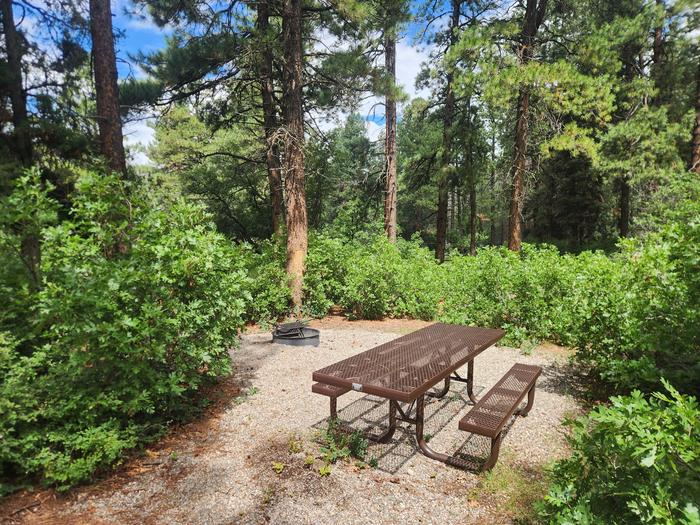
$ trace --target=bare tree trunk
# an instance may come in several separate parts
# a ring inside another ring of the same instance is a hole
[[[385,66],[386,74],[389,80],[389,90],[385,96],[386,120],[385,143],[385,164],[386,178],[384,212],[384,220],[385,232],[390,242],[395,242],[397,234],[397,170],[396,147],[396,102],[395,98],[396,50],[396,28],[393,23],[387,25],[384,29],[385,59]]]
[[[448,199],[448,173],[452,156],[452,142],[455,98],[453,87],[453,72],[449,68],[446,74],[445,101],[443,123],[442,168],[438,180],[438,196],[436,226],[436,258],[442,263],[445,258],[447,225]],[[450,34],[448,51],[455,44],[457,37],[456,30],[459,25],[461,0],[451,0],[452,11],[449,28]]]
[[[663,95],[661,91],[661,82],[663,71],[663,64],[665,60],[665,51],[663,31],[663,21],[661,21],[654,27],[654,34],[652,54],[652,75],[658,91],[652,100],[652,104],[657,106],[663,104]],[[665,9],[663,0],[656,0],[656,4],[659,9]]]
[[[259,65],[259,73],[261,85],[264,130],[266,143],[266,163],[268,175],[268,183],[270,194],[272,229],[275,235],[281,235],[283,216],[283,198],[280,154],[276,134],[278,126],[276,106],[274,98],[274,86],[272,74],[273,68],[272,52],[269,45],[269,0],[260,0],[257,4],[257,27],[259,35],[263,40],[261,55]]]
[[[287,238],[287,258],[286,269],[290,284],[293,305],[298,315],[302,303],[304,266],[308,243],[307,236],[307,218],[304,163],[304,136],[303,121],[302,76],[303,56],[301,34],[302,11],[301,0],[283,0],[283,33],[284,63],[283,79],[285,134],[285,187]]]
[[[524,201],[523,187],[527,161],[528,126],[529,108],[529,90],[527,86],[520,87],[517,105],[517,117],[515,130],[513,176],[513,181],[509,219],[509,225],[508,246],[510,250],[520,251],[522,242],[522,213]],[[527,0],[523,29],[521,33],[521,44],[519,52],[520,63],[524,65],[530,61],[534,53],[535,39],[538,30],[544,18],[547,0]]]
[[[90,0],[89,4],[90,16],[90,26],[92,41],[92,55],[94,63],[94,75],[96,98],[97,114],[101,151],[106,158],[111,169],[126,175],[126,165],[123,141],[121,118],[119,108],[119,97],[114,39],[112,27],[112,14],[109,0]]]
[[[477,206],[476,183],[476,175],[473,169],[471,168],[468,181],[469,183],[469,207],[470,217],[469,222],[470,244],[470,248],[469,252],[471,256],[476,256],[477,220]]]
[[[700,175],[700,61],[698,65],[696,84],[696,99],[695,104],[696,116],[692,139],[692,147],[690,167],[690,170]]]
[[[25,92],[23,88],[22,61],[22,48],[19,35],[16,29],[12,7],[12,0],[0,0],[0,8],[2,16],[7,60],[7,76],[6,80],[12,109],[12,121],[14,129],[14,138],[18,156],[23,166],[27,167],[31,165],[33,152],[29,125]]]
[[[2,17],[5,40],[7,67],[7,88],[9,92],[12,110],[13,136],[18,157],[23,167],[28,167],[32,165],[33,149],[27,109],[26,96],[23,86],[22,57],[22,48],[19,35],[16,29],[11,0],[0,0],[0,13]],[[28,271],[32,288],[37,289],[40,283],[40,263],[41,255],[40,242],[36,233],[30,232],[25,235],[21,243],[21,258]]]
[[[491,167],[489,181],[489,186],[491,195],[490,226],[490,245],[496,245],[496,224],[497,204],[495,192],[496,180],[496,173],[495,146],[496,136],[494,131],[491,138]]]
[[[629,234],[630,220],[630,187],[629,183],[625,177],[620,177],[618,180],[620,187],[620,200],[619,204],[620,208],[620,214],[618,220],[618,224],[620,237],[626,238]]]

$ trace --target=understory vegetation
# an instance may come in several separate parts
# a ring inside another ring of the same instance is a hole
[[[7,248],[0,285],[9,302],[0,319],[0,394],[1,464],[6,491],[14,487],[10,480],[40,479],[63,488],[90,478],[95,471],[119,461],[128,450],[158,436],[168,422],[186,415],[198,402],[194,394],[201,384],[229,371],[228,351],[236,344],[238,331],[247,322],[271,321],[289,313],[289,290],[285,283],[283,243],[272,240],[255,247],[245,244],[234,245],[217,233],[209,215],[199,206],[185,201],[168,202],[155,188],[130,189],[117,178],[75,169],[71,212],[64,215],[58,202],[31,171],[19,180],[14,191],[3,200],[2,243]],[[697,394],[699,370],[697,354],[700,338],[700,223],[674,223],[646,239],[622,242],[619,253],[587,252],[561,255],[555,247],[526,245],[520,254],[498,247],[485,247],[474,257],[453,253],[440,265],[418,238],[390,243],[381,235],[366,234],[350,239],[320,231],[311,236],[304,293],[307,316],[325,316],[336,305],[353,318],[409,317],[505,328],[507,344],[520,345],[549,339],[576,349],[574,359],[599,388],[591,394],[599,399],[609,392],[654,391],[664,377],[686,394]],[[624,418],[626,405],[653,421],[669,409],[633,395],[634,406],[618,399],[610,412],[595,412],[579,426],[594,427],[613,412]],[[22,245],[32,235],[41,241],[40,289],[33,290],[33,277],[23,265]],[[664,427],[669,439],[680,439],[698,425],[697,406],[690,398],[682,398],[691,425]],[[581,451],[568,462],[582,462],[585,452],[598,444],[588,430],[575,433],[574,449]],[[577,468],[561,466],[556,471],[559,478]],[[647,460],[630,452],[642,469]],[[608,442],[611,454],[624,445]]]

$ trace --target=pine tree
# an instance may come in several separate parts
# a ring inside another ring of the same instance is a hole
[[[308,229],[305,186],[304,155],[304,134],[302,89],[303,81],[302,14],[301,0],[283,0],[283,29],[282,42],[284,55],[282,88],[283,88],[284,149],[285,161],[285,192],[287,239],[287,256],[286,269],[291,291],[292,302],[298,314],[302,304],[304,266],[308,243]]]
[[[92,54],[94,66],[94,76],[98,123],[101,152],[106,158],[111,169],[126,175],[126,166],[119,101],[119,90],[117,80],[116,58],[114,46],[110,0],[90,0],[89,4],[90,14],[90,28],[92,40]]]

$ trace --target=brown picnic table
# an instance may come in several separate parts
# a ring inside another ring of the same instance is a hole
[[[436,323],[343,360],[314,372],[312,392],[331,397],[331,418],[337,417],[337,397],[352,390],[389,399],[389,420],[387,429],[379,436],[368,436],[377,441],[386,442],[394,435],[397,419],[415,426],[416,440],[422,453],[433,459],[464,468],[464,462],[458,458],[432,450],[424,439],[424,416],[425,396],[442,397],[448,393],[451,381],[466,382],[468,397],[475,406],[460,422],[459,428],[490,437],[492,441],[491,456],[483,468],[490,469],[497,460],[502,428],[527,393],[528,405],[518,414],[526,416],[534,401],[534,386],[541,369],[537,366],[517,364],[479,401],[473,396],[474,358],[501,339],[505,334],[504,330]],[[468,366],[466,379],[459,375],[457,369]],[[430,390],[444,381],[442,388],[436,392]],[[408,403],[406,408],[398,403]]]

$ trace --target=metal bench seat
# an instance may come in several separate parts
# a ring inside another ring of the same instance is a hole
[[[330,418],[337,418],[337,397],[338,397],[350,391],[350,388],[342,387],[321,383],[314,383],[312,386],[312,392],[322,395],[328,396],[330,399]]]
[[[481,470],[489,470],[494,466],[498,458],[503,428],[527,394],[528,400],[526,407],[517,413],[525,418],[533,406],[536,381],[543,369],[538,366],[517,363],[513,366],[475,405],[459,422],[459,429],[465,431],[491,438],[491,454]]]

